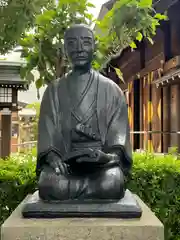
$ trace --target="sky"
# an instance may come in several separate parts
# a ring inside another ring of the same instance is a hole
[[[94,17],[98,17],[99,12],[101,7],[103,3],[107,2],[107,0],[91,0],[89,1],[95,5],[95,8],[93,8],[92,7],[91,12],[94,16]]]

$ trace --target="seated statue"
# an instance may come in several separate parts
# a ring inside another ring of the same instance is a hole
[[[126,181],[132,165],[132,152],[130,142],[130,132],[129,128],[127,106],[124,94],[119,87],[111,80],[94,71],[91,66],[95,48],[95,42],[92,30],[87,26],[79,24],[71,27],[65,32],[65,50],[68,58],[72,65],[72,71],[48,86],[44,94],[41,105],[39,123],[37,170],[39,196],[42,200],[49,201],[77,200],[117,201],[124,197]]]

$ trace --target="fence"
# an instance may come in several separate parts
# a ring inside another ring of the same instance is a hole
[[[151,136],[155,134],[160,134],[164,136],[165,135],[169,135],[169,138],[171,138],[171,134],[173,134],[180,135],[180,131],[170,131],[172,132],[164,131],[130,131],[131,136],[138,135],[142,135],[143,133],[144,137],[143,141],[145,141],[144,146],[144,148],[140,150],[148,150],[148,143],[149,137],[151,134]],[[21,152],[21,151],[24,152],[28,151],[37,146],[37,141],[29,141],[31,142],[26,142],[18,144],[14,144],[11,146],[16,146],[18,147],[18,151]],[[174,147],[179,147],[177,146],[171,146]]]
[[[131,137],[136,135],[144,135],[143,140],[143,149],[139,149],[144,151],[149,150],[149,140],[151,140],[153,142],[154,135],[158,135],[160,141],[163,146],[165,140],[166,142],[166,147],[168,151],[174,149],[173,151],[179,151],[176,149],[180,149],[180,131],[130,131]],[[175,142],[174,146],[173,143],[173,142]],[[140,145],[140,141],[139,139],[139,143]],[[168,141],[168,145],[167,147],[167,143]],[[166,140],[165,138],[166,135]],[[177,136],[174,136],[175,135]],[[141,140],[142,142],[142,139]],[[164,149],[164,146],[163,147]]]
[[[12,146],[16,146],[18,148],[18,152],[27,152],[31,150],[33,150],[31,149],[37,146],[37,141],[28,141],[30,142],[26,142],[18,144],[12,144]]]

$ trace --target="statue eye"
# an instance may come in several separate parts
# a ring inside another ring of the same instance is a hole
[[[87,45],[91,45],[93,43],[89,40],[84,40],[84,44]]]
[[[74,41],[69,41],[68,44],[69,46],[73,46],[74,45]]]

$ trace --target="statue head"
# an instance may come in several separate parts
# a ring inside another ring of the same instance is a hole
[[[91,64],[94,52],[95,46],[94,36],[92,31],[88,26],[81,24],[76,24],[69,28],[65,33],[64,42],[65,40],[65,50],[68,57],[70,61],[74,68],[80,68],[88,66]]]

